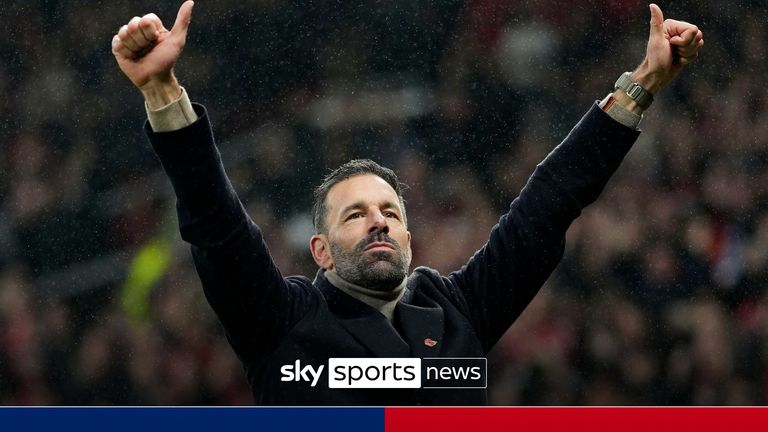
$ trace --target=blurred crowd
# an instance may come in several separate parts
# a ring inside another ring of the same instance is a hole
[[[206,104],[229,175],[253,219],[259,224],[283,273],[312,276],[317,271],[309,253],[311,190],[327,171],[354,157],[369,157],[393,168],[410,187],[405,193],[416,266],[425,264],[446,273],[457,268],[480,246],[536,165],[563,138],[589,106],[609,92],[616,77],[642,60],[648,29],[648,4],[638,0],[539,1],[517,2],[509,0],[351,1],[222,0],[197,2],[185,53],[175,69],[193,100]],[[177,233],[173,194],[141,130],[145,117],[141,95],[119,71],[109,50],[112,35],[133,16],[156,11],[170,28],[180,1],[9,1],[0,8],[6,37],[0,38],[0,405],[223,405],[252,403],[242,369],[204,298],[187,248]],[[606,190],[570,229],[565,258],[535,300],[488,357],[490,402],[499,405],[768,405],[768,120],[768,90],[762,82],[768,61],[765,1],[752,0],[729,4],[708,0],[659,4],[667,16],[697,23],[705,34],[704,54],[657,98],[641,124],[643,134]]]

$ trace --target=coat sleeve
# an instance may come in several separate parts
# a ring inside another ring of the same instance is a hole
[[[490,350],[493,346],[530,302],[563,257],[566,230],[581,213],[582,209],[596,200],[640,133],[615,121],[594,105],[576,125],[562,143],[558,146],[539,164],[518,196],[511,204],[509,210],[492,230],[488,242],[459,270],[448,275],[449,282],[464,296],[473,322],[486,351]]]
[[[230,343],[243,361],[256,362],[274,349],[289,329],[302,315],[310,299],[308,281],[296,278],[283,278],[271,256],[259,228],[247,214],[226,175],[212,132],[205,108],[195,103],[194,109],[200,117],[188,127],[172,132],[153,132],[150,125],[145,123],[145,131],[172,185],[177,198],[177,211],[182,239],[191,244],[193,257],[206,297],[223,325]]]

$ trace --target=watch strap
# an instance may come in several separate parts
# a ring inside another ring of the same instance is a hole
[[[620,89],[624,91],[628,97],[635,101],[644,111],[649,108],[653,101],[653,95],[634,80],[631,75],[631,72],[624,72],[617,80],[614,85],[614,89]]]

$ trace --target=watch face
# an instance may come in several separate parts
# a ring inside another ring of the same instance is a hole
[[[629,84],[633,81],[631,79],[631,75],[629,72],[625,72],[617,79],[614,85],[614,89],[621,89],[627,91],[628,89]]]

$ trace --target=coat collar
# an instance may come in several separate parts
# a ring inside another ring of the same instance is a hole
[[[442,308],[435,302],[424,295],[413,290],[410,277],[406,288],[406,292],[396,306],[392,324],[377,310],[345,293],[331,284],[325,277],[324,270],[320,269],[313,284],[321,290],[331,311],[340,323],[357,341],[363,345],[376,357],[437,357],[441,351],[444,329],[444,316]]]

